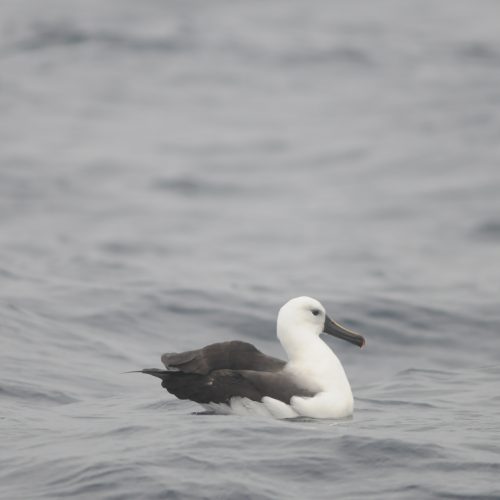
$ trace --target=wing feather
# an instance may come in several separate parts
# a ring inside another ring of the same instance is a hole
[[[230,369],[231,370],[248,370],[273,372],[281,370],[285,366],[285,362],[277,358],[265,355],[254,346],[249,343],[238,341],[228,341],[230,342],[215,343],[207,346],[201,349],[179,353],[166,353],[161,356],[161,360],[167,369],[176,369],[185,373],[190,373],[206,375],[216,370]]]
[[[230,341],[208,345],[202,349],[176,353],[164,353],[161,359],[167,370],[149,369],[141,370],[145,373],[161,378],[163,387],[180,399],[188,399],[202,404],[213,403],[229,403],[232,397],[241,397],[260,402],[265,395],[288,404],[293,395],[310,396],[314,394],[296,384],[295,380],[283,369],[286,363],[279,359],[266,355],[249,343],[238,341]]]
[[[185,373],[181,371],[175,371],[152,369],[146,369],[142,372],[162,379],[162,386],[169,392],[180,399],[188,399],[202,404],[213,403],[229,403],[232,397],[243,397],[260,402],[265,395],[288,404],[292,396],[296,395],[305,396],[314,396],[312,392],[299,386],[285,373],[229,370],[216,370],[207,375],[192,373]]]

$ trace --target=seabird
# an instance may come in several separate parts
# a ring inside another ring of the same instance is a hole
[[[140,372],[160,378],[165,389],[180,399],[190,399],[217,413],[254,414],[279,418],[291,418],[301,416],[315,418],[340,418],[350,416],[353,411],[353,398],[350,385],[342,365],[336,355],[320,337],[320,333],[326,333],[345,340],[361,347],[366,343],[363,337],[330,319],[321,303],[314,298],[303,296],[291,300],[281,307],[277,320],[277,336],[288,357],[288,362],[263,354],[252,344],[240,341],[231,341],[212,344],[198,350],[176,353],[165,353],[160,358],[166,369],[144,369]]]

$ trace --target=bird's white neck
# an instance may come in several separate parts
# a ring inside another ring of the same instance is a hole
[[[298,362],[310,362],[313,360],[321,360],[329,358],[336,357],[333,352],[319,336],[314,333],[308,333],[301,331],[294,331],[292,328],[285,331],[278,330],[278,338],[287,354],[289,361]]]
[[[311,386],[315,385],[322,391],[338,390],[351,395],[350,385],[342,365],[336,355],[322,339],[314,332],[309,332],[295,328],[280,329],[278,326],[278,337],[289,358],[287,365],[287,369],[297,374],[303,379],[309,379]]]

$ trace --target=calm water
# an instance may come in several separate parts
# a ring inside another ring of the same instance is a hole
[[[187,499],[500,499],[500,4],[496,1],[225,1],[3,0],[0,4],[0,498],[5,499]],[[346,367],[357,400],[354,418],[342,421],[286,421],[196,414],[198,405],[174,400],[154,379],[122,371],[158,365],[160,352],[191,349],[225,339],[249,340],[271,355],[284,356],[273,332],[277,309],[289,298],[304,293],[321,299],[333,317],[367,337],[366,350],[328,339]]]

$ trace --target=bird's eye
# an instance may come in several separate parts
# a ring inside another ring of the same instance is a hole
[[[320,314],[320,310],[318,309],[314,309],[311,311],[314,316],[318,316]]]

